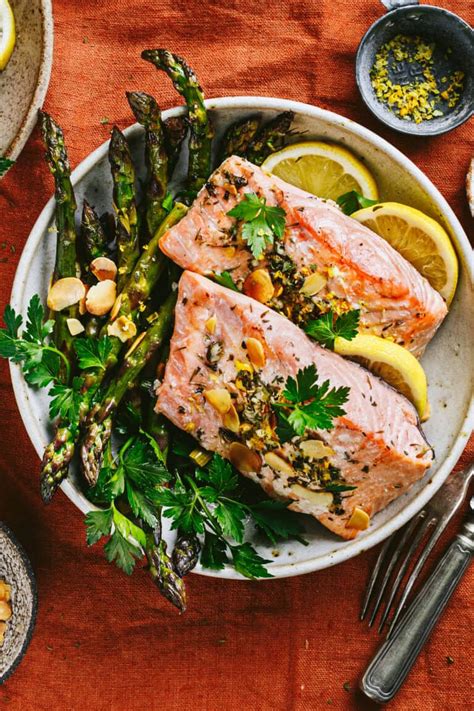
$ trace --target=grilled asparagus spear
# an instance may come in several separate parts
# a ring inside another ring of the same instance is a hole
[[[207,180],[211,172],[211,149],[214,132],[205,107],[203,92],[193,71],[182,58],[165,49],[155,49],[142,52],[142,58],[152,63],[158,68],[166,72],[172,81],[177,91],[184,97],[188,110],[188,116],[190,125],[189,158],[187,185],[188,199],[192,201],[197,193]]]
[[[184,116],[177,116],[166,119],[163,124],[163,129],[165,137],[165,145],[168,158],[168,179],[171,179],[175,168],[178,161],[182,144],[186,136],[188,126]]]
[[[84,200],[81,224],[79,248],[79,254],[82,279],[87,283],[92,284],[94,279],[90,267],[92,261],[97,258],[108,256],[107,239],[101,223],[95,211],[86,200]],[[85,325],[86,335],[92,337],[98,337],[103,322],[103,318],[95,316],[88,316]]]
[[[161,121],[161,112],[154,98],[144,92],[127,92],[127,98],[137,120],[145,129],[145,160],[147,168],[146,198],[146,221],[149,235],[153,236],[164,218],[166,214],[162,204],[167,192],[168,159],[165,147],[165,139]]]
[[[181,577],[175,572],[170,558],[167,552],[167,547],[165,542],[161,536],[161,524],[159,523],[153,532],[147,533],[146,542],[146,555],[149,565],[149,572],[153,581],[157,586],[163,596],[167,599],[183,613],[186,609],[186,593],[184,583]]]
[[[267,156],[277,151],[284,147],[286,139],[289,133],[291,125],[294,119],[294,113],[291,111],[287,111],[278,115],[262,127],[248,147],[245,157],[254,164],[261,165]]]
[[[245,156],[250,145],[256,135],[260,125],[261,121],[259,117],[252,117],[238,121],[230,126],[225,135],[223,141],[220,158],[220,162],[233,155],[241,156]]]
[[[112,417],[128,389],[134,385],[140,373],[148,361],[162,344],[172,325],[174,307],[176,303],[176,292],[173,292],[160,308],[158,317],[149,329],[138,337],[125,357],[116,376],[112,380],[103,399],[93,407],[89,414],[87,422],[87,428],[81,448],[82,467],[85,479],[90,486],[95,485],[100,470],[104,449],[110,437],[112,426]]]
[[[114,205],[117,217],[117,232],[118,266],[117,285],[120,290],[131,274],[139,255],[139,231],[135,189],[135,171],[127,142],[121,131],[114,125],[109,148],[109,160],[114,184],[113,193]]]

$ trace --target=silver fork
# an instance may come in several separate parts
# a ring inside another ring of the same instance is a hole
[[[424,508],[411,521],[385,541],[373,569],[362,605],[360,619],[365,620],[372,602],[372,609],[369,621],[369,628],[373,625],[378,612],[382,604],[384,595],[391,581],[391,586],[379,624],[379,633],[383,629],[410,562],[415,564],[393,613],[388,632],[389,638],[401,613],[414,584],[420,573],[430,553],[449,522],[465,498],[470,481],[474,474],[474,462],[462,471],[449,477],[445,483]],[[424,546],[420,545],[424,540]]]

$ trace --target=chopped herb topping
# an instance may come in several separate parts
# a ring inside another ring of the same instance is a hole
[[[360,310],[352,310],[337,316],[331,308],[328,312],[317,319],[309,322],[305,330],[307,334],[328,348],[333,349],[335,338],[340,337],[350,341],[357,335],[360,318]]]
[[[350,215],[360,209],[370,207],[378,203],[378,201],[366,198],[355,190],[351,190],[338,197],[336,201],[339,206],[346,215]]]

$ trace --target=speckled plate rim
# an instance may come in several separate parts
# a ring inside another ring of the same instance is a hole
[[[38,110],[42,107],[46,95],[50,80],[53,60],[54,26],[51,0],[41,0],[41,8],[43,20],[43,35],[42,58],[37,80],[36,88],[27,112],[17,134],[3,155],[11,160],[16,160],[22,151],[36,124]]]
[[[401,152],[375,133],[355,122],[338,114],[305,103],[282,99],[253,96],[209,98],[205,105],[210,109],[244,109],[256,111],[268,109],[275,111],[292,110],[343,128],[349,128],[353,133],[366,140],[400,164],[417,180],[450,224],[463,260],[467,278],[473,283],[474,269],[471,247],[459,221],[445,199],[422,171]],[[280,564],[272,562],[271,571],[275,578],[291,577],[330,567],[356,556],[381,542],[401,527],[417,514],[442,485],[454,467],[464,448],[474,427],[474,398],[472,396],[462,424],[448,455],[414,500],[403,509],[362,538],[357,538],[335,551],[302,562]],[[32,230],[21,257],[14,280],[11,299],[13,307],[18,309],[22,302],[29,267],[40,242],[54,215],[55,199],[51,198],[43,210]],[[28,398],[28,388],[18,367],[11,363],[10,369],[16,401],[27,432],[39,456],[43,455],[43,443],[40,431]],[[109,140],[85,158],[72,174],[72,180],[74,184],[83,178],[107,153]],[[84,513],[94,508],[87,500],[67,479],[61,487],[66,496]],[[210,571],[198,565],[194,572],[212,577],[245,580],[230,565],[220,571]],[[183,113],[183,108],[175,108],[163,112],[163,119]],[[138,129],[136,124],[124,130],[126,135]]]
[[[0,686],[9,678],[16,669],[22,660],[26,652],[31,640],[36,622],[38,604],[37,585],[35,575],[30,561],[23,547],[16,537],[6,524],[0,521],[0,530],[4,532],[18,553],[31,585],[32,605],[31,616],[22,646],[17,655],[8,668],[0,677]]]

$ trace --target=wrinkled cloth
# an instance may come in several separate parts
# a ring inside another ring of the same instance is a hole
[[[228,711],[245,709],[272,711],[370,710],[375,707],[357,693],[357,682],[380,641],[377,633],[358,621],[359,607],[377,549],[328,570],[290,579],[265,582],[236,582],[192,575],[188,580],[189,609],[182,617],[162,600],[142,569],[129,578],[105,561],[101,547],[86,548],[82,514],[60,493],[48,508],[41,503],[38,487],[39,461],[27,436],[15,404],[7,364],[0,363],[2,422],[0,433],[0,516],[17,534],[31,557],[39,586],[39,611],[35,633],[27,654],[17,671],[0,689],[0,706],[13,710],[103,710]],[[354,57],[361,36],[384,10],[376,0],[279,2],[166,0],[54,0],[55,32],[54,64],[46,107],[64,127],[73,167],[108,137],[112,122],[124,128],[133,120],[123,92],[137,88],[155,93],[163,109],[178,103],[170,82],[139,57],[143,48],[164,46],[186,57],[197,71],[208,96],[254,94],[289,98],[329,108],[378,132],[413,159],[443,193],[469,233],[473,227],[464,196],[464,177],[474,149],[472,122],[442,137],[419,140],[391,132],[370,115],[358,95],[354,75]],[[472,571],[466,575],[401,692],[389,708],[398,711],[466,710],[472,707]],[[33,225],[52,191],[52,180],[42,158],[43,149],[36,131],[15,167],[0,184],[0,309],[7,303],[20,254]],[[472,4],[467,0],[440,4],[473,22]],[[472,440],[457,469],[474,457]],[[445,545],[461,521],[461,513],[443,538]]]

